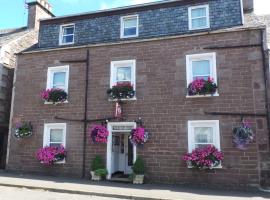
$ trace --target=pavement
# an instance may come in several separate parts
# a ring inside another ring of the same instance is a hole
[[[33,190],[40,190],[65,194],[82,195],[104,197],[125,199],[146,200],[245,200],[250,199],[255,200],[270,199],[270,193],[257,190],[242,191],[214,190],[203,188],[197,188],[189,186],[171,185],[160,185],[152,184],[136,185],[123,183],[107,182],[94,182],[84,179],[77,179],[54,177],[30,175],[14,174],[13,173],[1,172],[0,175],[0,186],[12,187]]]

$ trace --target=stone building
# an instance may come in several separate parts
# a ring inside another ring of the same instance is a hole
[[[120,174],[127,175],[131,173],[132,166],[138,155],[144,159],[147,169],[147,181],[152,182],[211,185],[217,187],[234,187],[266,185],[269,178],[269,168],[264,168],[269,158],[269,152],[268,81],[269,70],[265,56],[266,52],[265,43],[266,31],[264,23],[253,23],[252,2],[237,0],[173,0],[159,2],[47,19],[40,22],[39,41],[34,47],[23,52],[18,57],[18,67],[15,72],[11,128],[15,127],[14,121],[31,122],[33,128],[31,137],[16,140],[14,134],[10,128],[7,170],[60,176],[89,177],[91,159],[100,154],[105,161],[108,172],[107,178],[112,180]],[[224,160],[212,170],[198,170],[188,167],[182,159],[185,153],[206,145],[213,145],[219,150],[223,152]],[[106,90],[122,82],[129,82],[137,92],[134,98],[122,100],[122,117],[114,118],[116,102],[109,100]],[[66,159],[48,166],[36,159],[36,153],[41,147],[63,145],[68,152]],[[233,129],[241,124],[242,120],[249,122],[256,139],[249,144],[245,150],[237,149],[233,142]],[[219,89],[208,95],[193,95],[187,88],[197,79],[205,81],[210,77]],[[89,137],[89,129],[94,123],[106,123],[109,134],[107,144],[95,144]],[[149,140],[141,147],[131,144],[128,136],[131,130],[140,124],[138,119],[142,120],[145,127],[149,133]],[[60,88],[69,96],[65,102],[54,105],[41,99],[39,94],[44,89],[50,89]]]
[[[28,4],[29,11],[28,16],[28,23],[26,27],[23,27],[11,29],[6,29],[0,30],[0,169],[4,168],[5,164],[8,132],[11,98],[12,88],[14,68],[16,67],[16,54],[32,46],[37,43],[38,39],[39,20],[44,18],[48,18],[54,16],[51,12],[51,7],[47,1],[41,0],[33,2],[29,3]]]

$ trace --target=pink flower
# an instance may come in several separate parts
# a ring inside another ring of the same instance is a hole
[[[94,142],[101,143],[107,143],[107,139],[109,135],[109,132],[108,131],[104,126],[100,125],[93,125],[92,128],[89,129],[89,135],[92,139]]]
[[[52,165],[54,162],[62,160],[66,157],[66,152],[65,148],[61,145],[60,147],[47,147],[49,146],[39,149],[36,154],[37,159],[45,165]]]

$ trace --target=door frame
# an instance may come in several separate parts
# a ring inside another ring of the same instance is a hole
[[[110,122],[107,124],[107,128],[109,132],[109,134],[107,144],[107,150],[106,163],[106,167],[108,172],[107,179],[111,179],[112,173],[112,128],[114,125],[123,126],[133,126],[133,128],[136,128],[137,125],[136,122]],[[133,145],[133,164],[136,160],[137,156],[137,150],[136,145]],[[131,130],[126,132],[127,135]],[[124,131],[123,133],[125,133]]]

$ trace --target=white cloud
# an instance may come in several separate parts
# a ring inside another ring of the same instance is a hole
[[[270,14],[270,0],[255,0],[254,3],[255,13],[258,14]]]
[[[118,7],[132,5],[147,3],[156,1],[158,0],[111,0],[110,3],[105,2],[101,2],[100,7],[100,9],[108,9]],[[71,1],[77,1],[75,0],[70,0]],[[70,1],[68,0],[66,0],[66,1]]]

